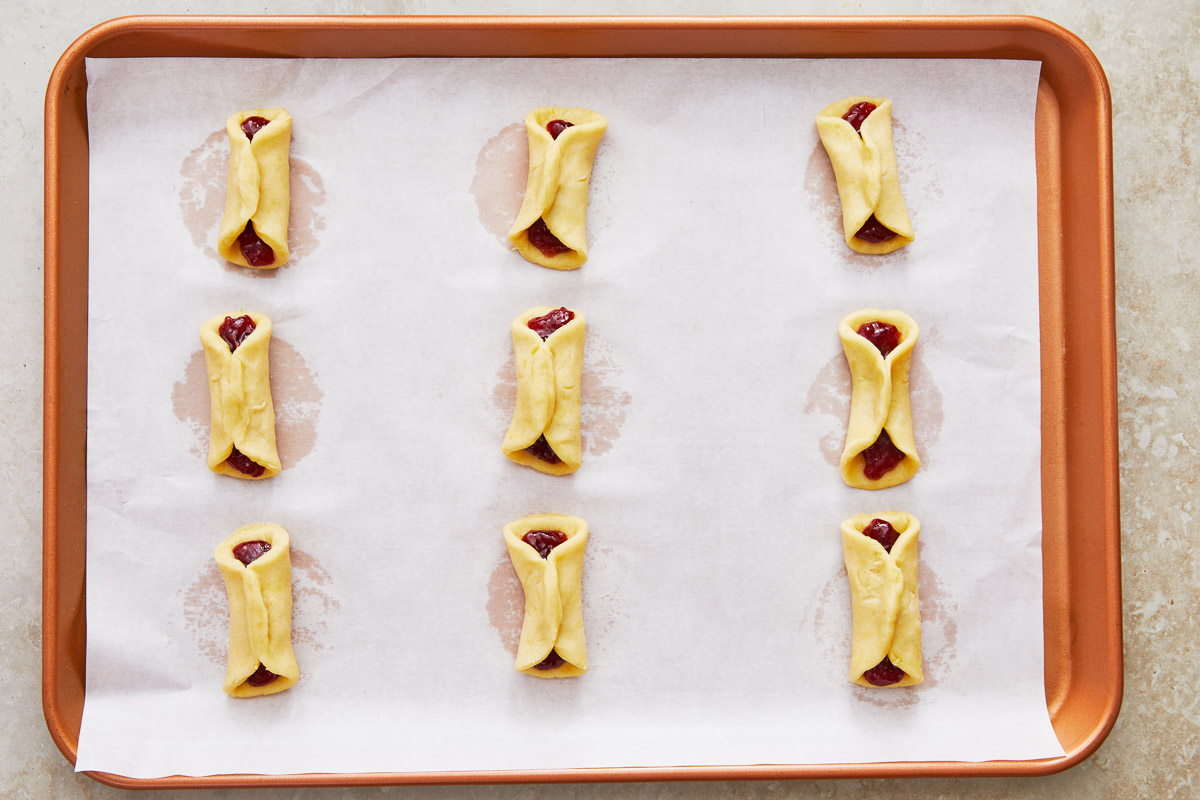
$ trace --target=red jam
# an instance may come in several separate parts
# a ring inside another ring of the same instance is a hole
[[[565,252],[570,252],[571,248],[562,243],[554,234],[549,231],[543,219],[539,218],[528,230],[527,234],[529,242],[541,252],[545,257],[550,258]]]
[[[274,253],[271,247],[258,237],[252,222],[248,221],[245,228],[237,241],[244,259],[251,267],[260,267],[272,265],[275,259]]]
[[[235,558],[245,565],[248,566],[271,549],[271,545],[267,541],[257,540],[241,543],[233,548],[233,554]]]
[[[543,461],[550,464],[558,464],[562,461],[553,450],[546,440],[543,434],[535,443],[525,450]]]
[[[543,316],[534,318],[528,321],[527,326],[545,340],[554,332],[574,319],[575,313],[564,307],[560,307]]]
[[[873,686],[888,686],[899,682],[905,677],[905,673],[890,662],[889,658],[885,656],[879,664],[863,673],[863,678]]]
[[[543,559],[547,559],[553,549],[567,541],[567,537],[563,532],[556,530],[535,530],[528,532],[522,537],[522,541],[534,548]]]
[[[887,521],[875,517],[862,531],[864,535],[876,541],[889,553],[900,535]]]
[[[893,239],[897,234],[880,223],[873,214],[869,218],[855,235],[855,237],[871,243],[881,243]]]
[[[250,141],[252,141],[256,133],[264,127],[269,124],[270,121],[260,116],[252,116],[245,119],[241,124],[241,129]]]
[[[243,474],[253,477],[259,477],[265,473],[265,467],[264,467],[243,454],[234,446],[231,453],[226,462],[235,469]]]
[[[553,669],[562,665],[565,661],[553,648],[545,659],[533,667],[541,671]]]
[[[555,119],[547,123],[546,128],[551,135],[555,141],[564,129],[575,126],[574,124],[560,119]]]
[[[256,687],[266,686],[280,676],[267,670],[265,666],[260,663],[258,668],[252,675],[247,678],[245,682],[251,686]]]
[[[863,473],[870,480],[878,480],[897,466],[905,458],[905,454],[893,444],[886,430],[882,430],[877,441],[863,452],[865,462]]]
[[[248,314],[237,318],[226,317],[218,330],[219,335],[227,344],[232,352],[236,350],[248,336],[252,334],[256,328],[256,324]]]
[[[854,105],[843,115],[842,119],[850,123],[855,131],[860,131],[861,126],[867,118],[878,106],[867,101],[863,101]]]
[[[856,330],[857,334],[865,338],[875,346],[885,359],[900,343],[901,334],[894,325],[876,320],[864,323]]]

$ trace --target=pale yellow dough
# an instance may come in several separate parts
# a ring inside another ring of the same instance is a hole
[[[921,467],[915,445],[908,382],[912,351],[919,336],[918,324],[904,312],[863,309],[846,316],[839,325],[839,333],[853,381],[850,416],[841,464],[842,477],[849,486],[862,489],[882,489],[908,481]],[[893,443],[907,457],[878,480],[869,480],[863,472],[864,462],[862,452],[874,444],[885,429]],[[857,333],[859,327],[869,321],[881,321],[895,326],[902,336],[899,344],[885,359],[871,342]]]
[[[582,464],[581,423],[581,384],[586,323],[582,313],[573,308],[574,318],[543,341],[526,323],[553,311],[554,307],[540,306],[528,309],[514,320],[511,327],[517,380],[517,396],[512,420],[502,447],[507,458],[545,473],[559,475],[576,471]],[[542,434],[562,463],[551,464],[526,451]]]
[[[249,220],[253,222],[256,233],[274,252],[274,262],[260,269],[274,269],[286,263],[289,257],[287,239],[290,207],[289,158],[292,119],[284,108],[242,111],[228,118],[226,128],[231,150],[227,183],[226,204],[218,235],[217,249],[220,256],[231,263],[246,267],[251,267],[242,254],[237,241]],[[259,116],[271,121],[254,135],[253,140],[248,139],[240,127],[243,121],[251,116]]]
[[[205,322],[199,330],[205,356],[210,393],[211,423],[210,443],[207,462],[213,472],[237,478],[252,480],[269,478],[279,474],[281,466],[276,446],[273,405],[270,391],[268,354],[272,328],[270,319],[261,313],[248,313],[257,327],[232,353],[218,332],[226,316],[237,318],[248,312],[239,311],[219,315]],[[266,469],[257,479],[243,474],[226,462],[234,446],[243,454]]]
[[[923,682],[920,615],[917,572],[919,521],[911,514],[893,511],[874,514],[858,514],[842,523],[843,553],[851,590],[853,631],[849,679],[854,683],[871,688],[889,688],[915,685]],[[906,674],[902,680],[888,687],[875,687],[863,678],[863,673],[879,664],[885,657]],[[863,529],[875,518],[886,520],[900,535],[888,553],[879,543],[863,534]]]
[[[520,641],[515,663],[516,670],[538,678],[561,678],[582,675],[588,668],[583,626],[581,595],[582,568],[588,532],[586,522],[578,517],[559,514],[537,514],[508,523],[504,529],[506,547],[524,590],[525,608]],[[533,547],[521,540],[524,535],[532,530],[558,530],[566,535],[567,540],[550,551],[548,558],[543,559]],[[540,670],[533,668],[545,659],[552,649],[565,661],[554,669]]]
[[[892,133],[890,98],[848,97],[825,108],[817,115],[816,122],[819,134],[833,167],[841,202],[845,242],[856,252],[871,254],[889,253],[914,241],[913,227],[900,189]],[[898,235],[886,242],[872,243],[855,236],[873,213],[880,223]],[[857,132],[842,116],[853,106],[864,101],[875,104],[877,108],[870,113]]]
[[[215,559],[224,579],[230,607],[230,627],[227,670],[223,688],[228,695],[241,698],[282,692],[297,683],[300,674],[291,643],[292,594],[289,536],[282,527],[267,522],[242,527],[215,548]],[[267,541],[271,550],[244,566],[232,553],[237,545],[252,541]],[[262,687],[251,686],[245,682],[261,664],[280,677]]]
[[[525,119],[529,151],[527,186],[522,206],[508,235],[509,239],[524,258],[536,264],[556,269],[575,269],[587,261],[586,219],[589,184],[595,153],[607,126],[607,119],[596,112],[579,108],[542,107],[529,112]],[[544,256],[528,239],[528,230],[539,218],[543,219],[548,230],[571,250],[551,257]],[[574,123],[554,139],[544,126],[555,118]]]

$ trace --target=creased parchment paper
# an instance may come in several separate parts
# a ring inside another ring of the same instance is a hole
[[[88,61],[91,184],[88,438],[87,689],[77,768],[132,776],[1042,758],[1059,755],[1043,691],[1037,264],[1033,121],[1039,64],[998,61],[690,60],[126,60]],[[868,691],[847,682],[851,616],[838,525],[854,512],[909,510],[922,520],[920,559],[926,683],[913,689]],[[835,326],[847,312],[869,306],[906,310],[922,327],[911,379],[922,471],[906,485],[874,494],[844,487],[836,467],[849,408],[849,380]],[[515,396],[508,323],[527,306],[577,306],[589,319],[584,387],[585,464],[573,477],[550,477],[508,462],[499,451]],[[211,550],[236,527],[259,520],[279,523],[292,534],[298,686],[280,695],[237,701],[221,693],[228,611]],[[546,104],[595,108],[610,119],[595,165],[589,213],[590,262],[567,274],[529,265],[502,242],[525,187],[524,114]],[[592,528],[583,581],[590,671],[578,680],[538,681],[512,669],[523,601],[500,535],[505,522],[543,510],[583,516]],[[272,375],[284,472],[268,482],[240,482],[206,470],[207,394],[197,330],[205,319],[245,308],[273,318]],[[855,93],[892,97],[900,174],[917,242],[885,258],[855,255],[842,242],[837,196],[813,118],[829,102]],[[293,115],[293,261],[271,274],[225,266],[213,252],[228,165],[223,120],[237,110],[280,106]]]

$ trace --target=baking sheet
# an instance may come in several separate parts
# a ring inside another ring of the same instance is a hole
[[[88,687],[77,767],[133,775],[313,772],[1036,758],[1062,754],[1047,715],[1042,672],[1036,210],[1032,137],[1037,63],[972,61],[636,60],[168,61],[88,60],[92,206],[89,341]],[[926,683],[908,691],[870,692],[845,682],[850,617],[837,524],[853,512],[905,508],[921,517]],[[835,324],[848,311],[868,305],[904,308],[923,326],[912,382],[923,471],[908,485],[874,494],[844,488],[835,467],[850,394]],[[298,687],[248,704],[220,694],[225,608],[211,547],[236,527],[256,519],[282,523],[294,536]],[[588,315],[584,469],[564,480],[517,468],[498,455],[514,392],[507,323],[526,306],[575,305]],[[524,188],[523,113],[541,103],[592,106],[611,119],[596,162],[589,219],[592,260],[573,275],[534,268],[500,244]],[[582,515],[593,529],[584,580],[591,672],[576,681],[542,682],[511,672],[521,599],[498,533],[505,521],[543,509]],[[207,397],[196,329],[206,317],[243,306],[274,318],[273,375],[285,474],[254,485],[215,477],[204,468]],[[853,255],[841,244],[836,196],[811,117],[832,98],[869,91],[894,98],[901,177],[919,241],[882,260]],[[293,151],[293,263],[272,274],[223,267],[212,250],[224,192],[223,118],[236,109],[285,105],[297,120]],[[531,749],[551,729],[556,746]]]

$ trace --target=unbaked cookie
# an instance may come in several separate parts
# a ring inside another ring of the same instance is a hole
[[[228,118],[226,128],[231,150],[227,183],[226,205],[218,236],[217,251],[222,258],[240,266],[269,269],[285,265],[289,257],[287,238],[290,207],[289,158],[292,119],[284,108],[274,108],[240,112]]]
[[[581,384],[586,323],[582,313],[574,309],[538,306],[528,309],[514,320],[511,327],[517,380],[517,396],[512,420],[502,447],[504,453],[511,460],[549,474],[560,475],[576,471],[582,464],[581,423]]]
[[[270,388],[268,354],[272,328],[270,319],[264,314],[235,312],[214,317],[201,325],[200,336],[205,356],[210,393],[211,423],[210,443],[207,462],[213,472],[243,479],[264,479],[280,474],[281,466],[276,444],[273,407]]]
[[[230,607],[230,625],[227,670],[223,686],[225,693],[240,698],[281,692],[296,684],[300,674],[291,643],[292,594],[289,536],[282,527],[267,522],[242,527],[215,548],[215,559],[224,579]]]
[[[845,242],[856,252],[871,254],[889,253],[914,241],[913,227],[900,189],[892,133],[890,98],[848,97],[825,108],[817,115],[816,122],[819,134],[833,167],[841,202]]]
[[[841,460],[841,474],[848,485],[863,489],[882,489],[908,481],[921,467],[915,444],[908,383],[911,355],[919,335],[917,323],[904,312],[864,309],[850,314],[840,322],[838,330],[853,381],[850,413],[845,446]]]
[[[521,255],[533,263],[556,269],[575,269],[587,261],[586,219],[589,184],[595,153],[607,126],[607,119],[596,112],[580,108],[541,107],[530,112],[525,119],[529,150],[529,164],[526,190],[523,203],[508,237]]]
[[[892,511],[875,514],[858,514],[842,523],[843,555],[851,589],[853,630],[849,680],[859,685],[871,687],[909,686],[923,682],[920,616],[917,569],[919,522],[912,514]]]
[[[510,558],[524,589],[525,603],[524,618],[515,666],[516,670],[539,678],[561,678],[582,675],[588,667],[582,615],[581,590],[583,561],[588,533],[586,522],[581,518],[559,514],[539,514],[525,517],[505,525],[504,536]]]

